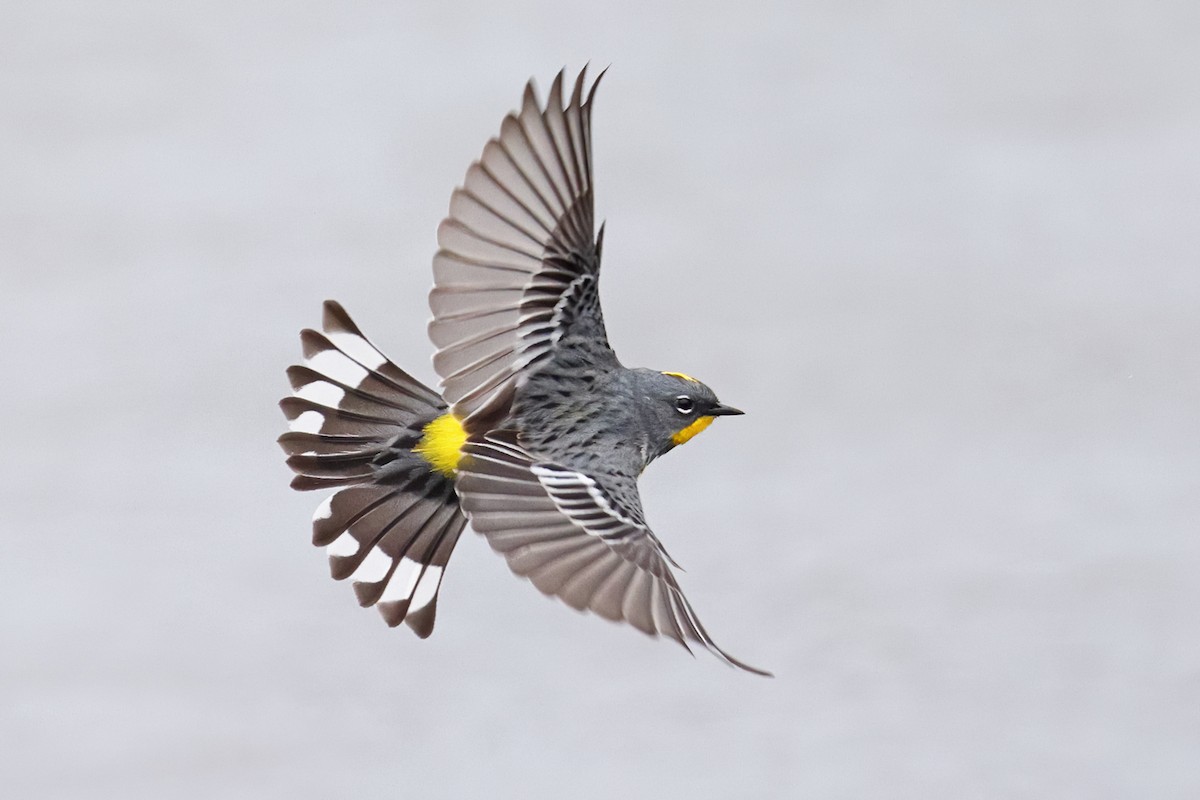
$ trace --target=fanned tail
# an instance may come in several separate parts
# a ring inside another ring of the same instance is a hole
[[[319,506],[313,519],[313,544],[327,548],[332,576],[339,580],[350,578],[361,606],[376,606],[391,627],[405,622],[424,639],[434,628],[438,592],[445,567],[466,522],[452,481],[412,449],[422,440],[424,427],[447,411],[446,403],[434,392],[393,364],[365,337],[338,302],[325,301],[322,332],[305,329],[301,334],[305,363],[287,369],[294,394],[279,402],[291,429],[278,439],[296,476],[291,485],[297,490],[338,489]]]

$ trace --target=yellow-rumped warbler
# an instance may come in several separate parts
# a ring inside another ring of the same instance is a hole
[[[762,675],[716,646],[677,585],[672,560],[644,520],[636,479],[651,461],[704,430],[717,416],[743,413],[720,403],[710,388],[685,374],[623,367],[608,344],[597,290],[603,229],[594,234],[590,114],[598,78],[585,95],[582,71],[564,108],[562,72],[558,73],[543,110],[530,81],[519,112],[509,114],[452,196],[449,215],[439,227],[429,334],[437,350],[432,363],[441,378],[441,397],[398,368],[370,343],[337,302],[325,302],[323,332],[301,332],[305,364],[288,368],[294,394],[280,402],[292,430],[281,437],[297,490],[338,488],[313,515],[313,543],[327,548],[334,578],[350,578],[361,605],[375,605],[392,627],[404,621],[422,638],[432,633],[442,572],[468,519],[517,574],[573,607],[630,624],[649,635],[699,643],[730,664]]]

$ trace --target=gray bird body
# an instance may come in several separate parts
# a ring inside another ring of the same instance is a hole
[[[588,359],[594,348],[586,346],[557,355],[517,391],[512,413],[504,426],[517,431],[524,449],[542,459],[575,469],[594,478],[624,514],[644,523],[636,482],[638,477],[653,460],[675,447],[670,437],[682,427],[680,419],[690,422],[702,414],[679,415],[669,402],[684,393],[716,404],[716,398],[708,387],[648,369],[629,369],[612,359],[612,364]]]
[[[570,605],[678,642],[700,644],[731,665],[765,675],[721,650],[703,628],[675,579],[672,561],[645,521],[636,480],[650,462],[701,431],[717,416],[742,413],[719,402],[710,388],[686,375],[623,367],[608,344],[598,290],[603,227],[593,236],[590,112],[597,81],[585,95],[583,73],[566,99],[560,72],[544,109],[529,84],[520,111],[509,115],[451,198],[450,213],[439,228],[429,328],[441,398],[394,365],[371,344],[337,303],[326,303],[325,332],[304,332],[306,365],[289,370],[296,396],[281,401],[293,431],[280,438],[299,489],[342,487],[314,515],[314,543],[328,548],[334,578],[352,578],[361,603],[378,606],[391,626],[406,622],[423,637],[432,631],[441,575],[467,518],[517,574]]]

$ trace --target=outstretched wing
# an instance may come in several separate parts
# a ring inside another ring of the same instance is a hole
[[[754,673],[771,674],[742,663],[718,647],[704,629],[681,590],[670,568],[670,557],[642,519],[635,484],[623,503],[614,499],[613,493],[591,476],[551,463],[537,461],[517,443],[514,432],[500,431],[467,443],[456,486],[464,509],[476,530],[486,537],[493,549],[503,554],[514,573],[527,578],[544,594],[555,596],[578,610],[590,610],[610,620],[627,622],[650,636],[665,635],[687,648],[688,640],[702,645],[729,664]]]
[[[479,160],[470,166],[463,185],[452,194],[449,215],[437,230],[440,249],[433,259],[435,282],[429,300],[434,317],[428,331],[436,348],[433,365],[441,378],[442,394],[471,431],[485,430],[506,414],[521,374],[527,374],[557,346],[585,342],[594,357],[616,360],[607,342],[596,289],[600,259],[600,238],[594,239],[590,113],[598,78],[584,97],[584,71],[579,74],[568,102],[563,106],[563,73],[554,80],[545,109],[541,108],[531,81],[526,87],[521,110],[505,117],[499,135],[488,142]]]

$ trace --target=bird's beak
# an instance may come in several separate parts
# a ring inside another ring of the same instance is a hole
[[[722,404],[718,404],[707,411],[707,415],[712,416],[721,416],[742,415],[744,412],[736,408]]]

